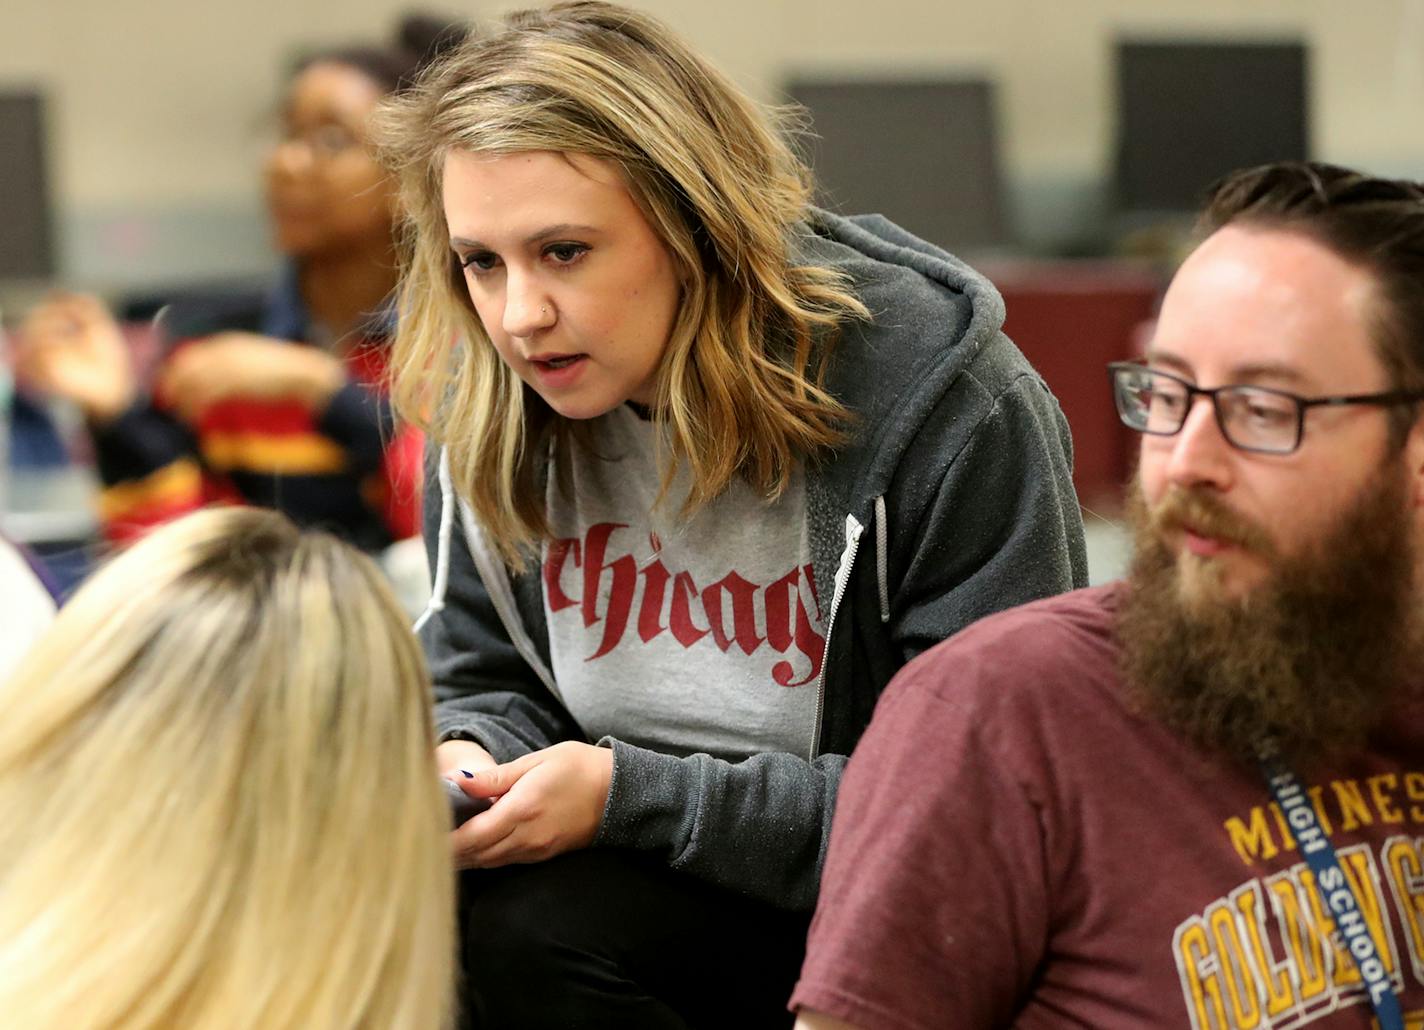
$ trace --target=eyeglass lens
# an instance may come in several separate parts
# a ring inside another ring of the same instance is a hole
[[[1218,424],[1229,441],[1238,447],[1254,450],[1288,453],[1297,446],[1300,421],[1298,402],[1288,395],[1252,386],[1228,386],[1212,392]],[[1115,396],[1119,411],[1125,423],[1136,430],[1157,435],[1172,435],[1180,430],[1190,410],[1194,394],[1187,385],[1173,377],[1147,369],[1124,369],[1114,371]]]

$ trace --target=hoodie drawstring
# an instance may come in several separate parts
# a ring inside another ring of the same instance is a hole
[[[413,632],[418,633],[431,617],[445,608],[445,593],[448,587],[449,557],[454,518],[455,500],[449,467],[448,449],[442,447],[441,451],[438,476],[441,495],[441,507],[436,564],[431,596],[424,611],[413,625]]]
[[[890,610],[888,584],[887,521],[886,507],[883,495],[878,495],[875,499],[875,521],[877,561],[876,561],[881,622],[886,623],[890,622]]]

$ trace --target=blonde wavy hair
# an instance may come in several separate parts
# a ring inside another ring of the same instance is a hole
[[[593,157],[611,163],[676,263],[682,286],[679,311],[659,370],[655,406],[666,437],[666,457],[686,462],[692,486],[681,510],[685,516],[718,495],[739,475],[769,498],[783,491],[798,460],[841,442],[848,413],[822,386],[835,331],[847,318],[869,316],[842,276],[829,268],[795,263],[790,248],[808,215],[811,175],[783,139],[784,117],[763,109],[654,18],[628,8],[587,0],[513,13],[499,33],[477,34],[427,73],[413,90],[389,100],[374,121],[382,159],[399,176],[405,213],[400,321],[393,352],[394,398],[399,411],[449,449],[452,478],[510,565],[523,567],[522,549],[548,536],[540,469],[549,438],[574,430],[500,360],[474,311],[450,243],[442,203],[442,166],[450,151],[495,155],[542,150]],[[664,461],[664,494],[676,472],[673,461]]]
[[[0,1012],[6,1025],[35,1030],[105,1028],[435,1028],[446,1025],[453,971],[453,880],[446,845],[449,814],[434,765],[428,682],[418,647],[373,563],[330,536],[301,533],[281,515],[251,508],[199,512],[161,528],[118,557],[78,592],[0,692]]]

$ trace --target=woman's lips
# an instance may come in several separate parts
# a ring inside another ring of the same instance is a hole
[[[529,358],[529,362],[542,384],[552,387],[568,386],[576,380],[587,364],[587,355],[582,354],[564,355],[556,355],[552,354]]]

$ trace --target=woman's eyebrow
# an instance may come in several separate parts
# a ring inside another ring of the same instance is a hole
[[[521,242],[527,246],[554,237],[571,234],[594,234],[600,231],[595,226],[572,223],[561,223],[542,228],[524,238]],[[478,239],[452,235],[449,240],[452,246],[474,249],[494,249]]]
[[[565,223],[559,223],[545,228],[526,237],[523,243],[532,244],[556,236],[572,234],[585,234],[594,233],[598,231],[595,227],[583,224]]]

